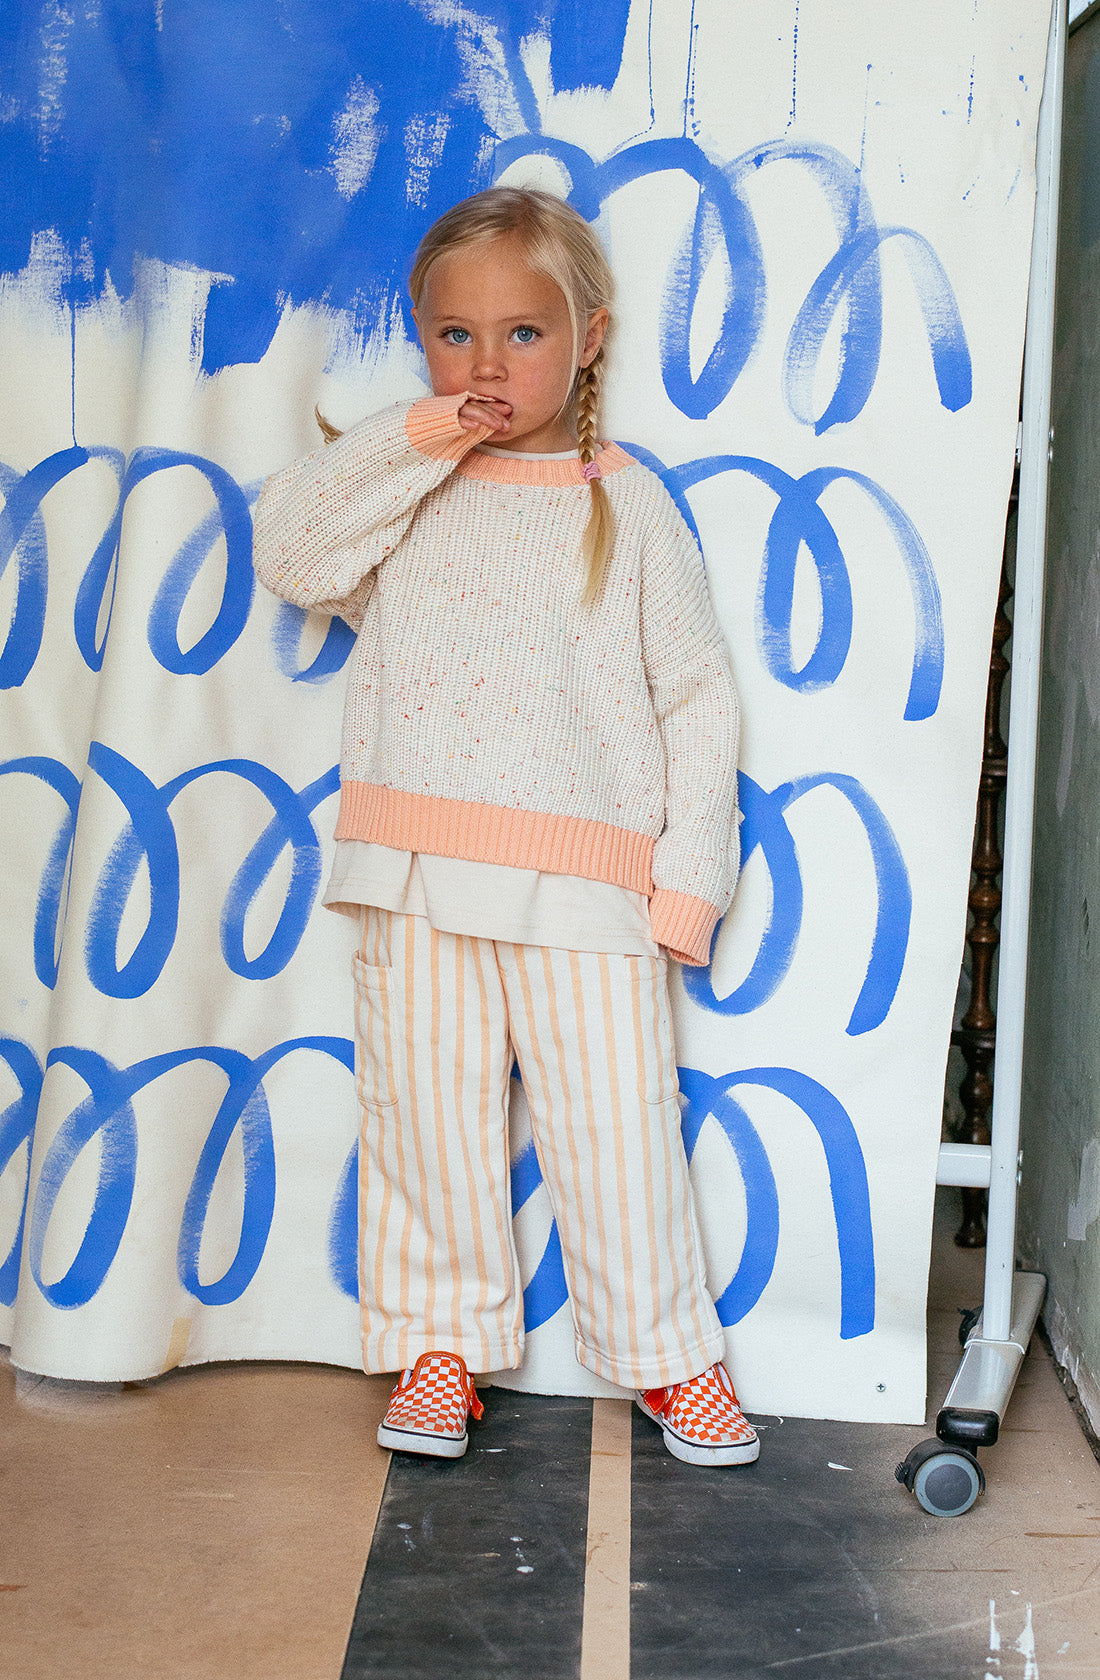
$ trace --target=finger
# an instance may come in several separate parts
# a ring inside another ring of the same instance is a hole
[[[467,404],[458,412],[459,423],[466,429],[478,429],[487,428],[499,431],[507,428],[508,420],[504,415],[491,408],[482,407],[472,404]]]

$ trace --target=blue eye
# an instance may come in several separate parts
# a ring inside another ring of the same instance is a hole
[[[466,329],[455,327],[445,331],[443,335],[444,339],[449,342],[458,345],[464,344],[470,341],[470,335]]]
[[[528,326],[520,326],[515,331],[515,336],[518,341],[523,344],[529,344],[535,341],[538,335],[536,329]]]

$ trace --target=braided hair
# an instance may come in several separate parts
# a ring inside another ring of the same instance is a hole
[[[583,604],[591,603],[598,595],[611,545],[613,533],[613,522],[609,498],[599,476],[593,476],[590,481],[592,507],[582,540],[582,555],[586,564],[586,576],[582,599]],[[593,463],[600,448],[598,421],[600,395],[604,368],[602,344],[593,361],[578,371],[575,388],[575,405],[580,458],[583,465]]]

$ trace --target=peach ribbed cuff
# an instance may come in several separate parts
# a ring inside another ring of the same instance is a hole
[[[709,959],[710,943],[719,915],[718,908],[705,900],[668,889],[656,888],[650,902],[650,916],[653,939],[679,961],[692,966],[704,966]]]
[[[413,794],[362,781],[343,782],[335,838],[373,842],[397,849],[573,875],[620,885],[646,895],[652,891],[651,863],[654,840],[648,836],[594,820],[498,807],[486,804]],[[699,902],[674,893],[664,895],[690,906]]]
[[[489,437],[493,428],[481,427],[469,431],[459,425],[457,414],[470,393],[463,392],[451,395],[426,397],[416,401],[406,413],[405,422],[406,434],[411,445],[421,453],[435,459],[459,461],[472,448]]]

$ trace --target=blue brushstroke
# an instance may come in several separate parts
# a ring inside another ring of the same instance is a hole
[[[17,566],[17,593],[12,621],[0,658],[0,688],[18,687],[28,676],[38,656],[44,630],[48,585],[48,552],[46,532],[41,510],[42,501],[64,478],[93,460],[106,460],[121,483],[125,459],[117,450],[101,446],[89,449],[75,446],[52,454],[23,475],[0,463],[0,487],[6,499],[0,518],[0,577],[14,554]]]
[[[585,7],[577,0],[543,0],[536,13],[521,0],[484,0],[454,11],[413,0],[336,0],[324,8],[288,0],[276,12],[262,0],[176,0],[158,16],[139,0],[103,0],[45,38],[55,7],[8,20],[8,119],[0,128],[0,176],[14,185],[0,222],[0,272],[15,273],[26,263],[35,233],[48,229],[64,251],[53,279],[74,311],[101,296],[108,282],[126,299],[143,257],[214,274],[201,331],[205,371],[262,358],[288,302],[342,310],[361,339],[398,316],[413,336],[404,275],[419,237],[442,210],[528,155],[554,156],[567,171],[572,202],[591,221],[612,193],[638,179],[680,170],[698,184],[697,204],[670,263],[661,317],[661,370],[670,399],[690,418],[706,417],[727,397],[760,341],[766,292],[760,245],[745,186],[768,163],[794,159],[810,170],[835,214],[838,246],[801,307],[788,344],[784,388],[795,417],[821,432],[860,413],[878,373],[882,331],[880,243],[903,236],[925,319],[941,401],[951,410],[970,400],[970,360],[954,294],[934,252],[913,229],[877,229],[859,167],[834,149],[785,138],[754,147],[728,164],[710,157],[688,133],[695,23],[683,136],[630,143],[598,165],[584,149],[545,136],[520,45],[535,32],[549,36],[551,81],[559,91],[610,90],[621,70],[630,0]],[[700,286],[712,260],[724,266],[723,322],[697,379],[688,352]],[[836,313],[843,316],[835,388],[820,414],[813,410],[814,375]]]
[[[12,1243],[0,1267],[0,1303],[9,1307],[14,1305],[17,1294],[29,1189],[31,1153],[43,1078],[41,1067],[33,1050],[23,1042],[4,1036],[0,1041],[0,1058],[13,1074],[19,1086],[19,1095],[0,1114],[0,1177],[4,1173],[18,1150],[26,1145],[27,1163],[20,1213]]]
[[[560,0],[553,13],[554,20],[551,32],[551,79],[556,92],[571,92],[583,89],[611,89],[620,72],[631,0],[604,0],[597,7],[588,0]]]
[[[303,789],[300,795],[278,788],[275,814],[237,871],[227,892],[220,920],[220,945],[229,969],[243,978],[262,980],[282,971],[297,950],[316,897],[320,879],[320,850],[315,828],[309,819],[319,806],[339,792],[339,768],[335,765]],[[293,866],[284,906],[267,946],[254,958],[248,959],[243,945],[247,916],[263,885],[289,844]],[[241,775],[241,760],[232,766],[232,774]],[[229,763],[206,768],[230,769]]]
[[[35,1282],[46,1300],[56,1308],[71,1310],[86,1304],[101,1287],[120,1245],[128,1221],[136,1182],[137,1125],[125,1077],[98,1052],[61,1046],[50,1053],[46,1066],[67,1065],[89,1088],[89,1096],[75,1108],[59,1128],[44,1157],[31,1207],[27,1235],[28,1262]],[[78,1249],[66,1272],[53,1283],[46,1282],[42,1271],[47,1234],[54,1207],[74,1163],[85,1147],[99,1138],[99,1169],[92,1209]]]
[[[178,795],[201,778],[216,774],[239,778],[266,798],[274,815],[235,875],[225,898],[220,923],[221,949],[228,968],[243,978],[262,981],[282,971],[297,950],[316,896],[321,870],[320,842],[311,818],[315,808],[338,790],[338,772],[335,765],[299,793],[268,767],[248,759],[229,759],[196,766],[158,788],[136,764],[102,742],[92,742],[87,763],[120,800],[128,819],[105,861],[92,898],[85,938],[85,958],[90,982],[105,996],[130,999],[145,995],[160,977],[177,937],[180,895],[180,852],[169,808]],[[248,912],[285,847],[291,848],[292,867],[283,907],[265,948],[252,959],[244,951],[244,932]],[[146,924],[130,957],[120,966],[117,951],[120,927],[142,863],[148,871],[150,904]]]
[[[614,193],[637,180],[669,172],[683,173],[699,187],[696,210],[671,262],[662,305],[660,340],[662,375],[669,398],[689,418],[706,418],[723,402],[754,353],[763,329],[766,289],[761,247],[746,189],[762,169],[779,162],[795,162],[807,170],[821,192],[836,227],[837,249],[813,284],[791,328],[784,363],[784,393],[794,418],[821,433],[862,413],[879,373],[883,328],[882,274],[878,250],[885,239],[903,237],[928,336],[941,402],[953,411],[971,400],[971,359],[956,299],[945,270],[926,240],[912,229],[878,228],[860,168],[837,149],[786,138],[760,144],[723,166],[690,138],[647,139],[627,146],[598,165],[581,149],[540,134],[514,137],[497,148],[497,174],[525,156],[553,156],[567,172],[570,202],[591,221]],[[688,348],[699,291],[710,261],[720,259],[725,270],[723,312],[719,333],[697,380],[692,376]],[[816,375],[832,321],[839,314],[842,320],[833,390],[820,413],[813,404]]]
[[[523,1292],[525,1330],[529,1332],[538,1328],[556,1314],[568,1299],[563,1256],[557,1222],[552,1219],[547,1241],[540,1260]],[[510,1171],[511,1210],[514,1217],[544,1182],[533,1138],[529,1138],[511,1162]]]
[[[262,481],[241,487],[211,461],[166,450],[137,451],[122,484],[116,520],[120,523],[126,495],[137,481],[135,469],[142,475],[178,466],[193,466],[208,480],[215,498],[215,506],[183,543],[162,578],[149,615],[147,635],[150,649],[163,668],[175,675],[202,675],[209,671],[235,643],[247,622],[253,591],[251,508],[257,499]],[[197,576],[220,538],[225,541],[225,579],[218,611],[205,633],[188,649],[180,648],[179,623]]]
[[[85,1083],[89,1093],[62,1122],[44,1157],[29,1216],[26,1250],[32,1275],[43,1297],[55,1308],[73,1310],[89,1303],[105,1282],[119,1250],[131,1212],[137,1171],[139,1140],[132,1100],[156,1081],[182,1067],[203,1062],[221,1070],[228,1086],[199,1154],[181,1220],[177,1260],[180,1282],[194,1298],[210,1306],[239,1300],[255,1276],[266,1250],[275,1208],[276,1174],[273,1133],[263,1081],[276,1065],[294,1052],[309,1051],[329,1056],[350,1071],[354,1060],[350,1040],[325,1036],[307,1036],[284,1041],[254,1059],[232,1049],[209,1045],[163,1053],[121,1069],[93,1050],[68,1045],[52,1050],[46,1064],[67,1066]],[[60,1279],[49,1282],[42,1273],[49,1226],[59,1196],[82,1150],[99,1139],[99,1170],[91,1210],[76,1256]],[[221,1276],[206,1283],[199,1278],[199,1260],[209,1204],[229,1143],[240,1130],[243,1166],[241,1226],[236,1252]]]
[[[518,1213],[543,1181],[542,1175],[533,1139],[529,1139],[510,1164],[510,1191],[513,1216]]]
[[[111,619],[127,499],[136,486],[153,476],[177,468],[191,468],[207,481],[215,505],[182,542],[160,581],[147,621],[148,647],[160,666],[174,675],[205,675],[233,648],[247,624],[254,595],[251,512],[262,482],[240,485],[216,462],[193,454],[162,448],[138,448],[128,461],[120,451],[106,446],[75,446],[51,455],[23,474],[0,462],[0,490],[6,501],[0,513],[0,578],[14,556],[18,572],[12,619],[0,655],[0,688],[18,688],[31,674],[42,647],[49,586],[48,539],[41,506],[50,492],[67,477],[96,460],[108,464],[118,485],[115,506],[77,587],[72,626],[78,651],[93,671],[102,669]],[[342,669],[354,644],[354,633],[341,619],[331,619],[322,644],[309,666],[299,664],[299,649],[307,615],[289,603],[278,603],[270,632],[274,664],[288,680],[323,685]],[[197,585],[220,538],[225,541],[225,574],[213,619],[204,633],[188,648],[180,646],[180,620]]]
[[[65,811],[54,837],[41,876],[37,895],[33,939],[33,958],[36,977],[50,990],[56,985],[59,966],[59,948],[67,900],[67,885],[82,785],[75,775],[57,760],[42,756],[25,756],[0,763],[0,777],[13,774],[29,774],[55,791],[65,804]]]
[[[299,1052],[320,1053],[353,1072],[353,1046],[347,1038],[309,1035],[282,1041],[254,1058],[224,1046],[206,1045],[169,1051],[120,1068],[96,1051],[69,1044],[53,1049],[46,1062],[70,1068],[89,1091],[61,1123],[45,1154],[26,1218],[30,1273],[44,1298],[57,1309],[73,1310],[88,1304],[103,1286],[117,1257],[132,1212],[140,1143],[134,1100],[156,1082],[184,1067],[206,1065],[220,1070],[227,1086],[198,1154],[180,1225],[176,1265],[181,1283],[192,1297],[212,1307],[240,1300],[259,1270],[270,1236],[276,1201],[276,1157],[264,1080],[282,1060]],[[867,1334],[875,1323],[875,1263],[866,1170],[858,1137],[845,1109],[823,1085],[794,1069],[761,1066],[713,1077],[689,1068],[679,1070],[686,1103],[681,1127],[689,1160],[705,1122],[713,1117],[731,1145],[744,1176],[748,1218],[746,1239],[738,1268],[716,1301],[723,1324],[737,1323],[758,1301],[774,1270],[780,1231],[780,1212],[774,1175],[754,1125],[734,1092],[744,1087],[763,1087],[784,1096],[808,1119],[820,1141],[827,1165],[841,1272],[840,1334],[843,1340]],[[84,1149],[98,1141],[98,1177],[77,1253],[62,1276],[51,1282],[42,1272],[50,1224],[68,1177]],[[241,1225],[235,1253],[219,1277],[203,1281],[198,1272],[209,1205],[230,1143],[239,1130],[241,1145]],[[338,1175],[325,1236],[330,1275],[345,1297],[357,1298],[356,1150],[353,1146]],[[15,1074],[21,1094],[0,1116],[0,1171],[32,1136],[43,1076],[32,1051],[14,1039],[0,1040],[0,1057]],[[568,1299],[557,1227],[552,1225],[539,1265],[524,1292],[525,1324],[530,1331],[550,1319]],[[513,1162],[513,1198],[521,1206],[541,1181],[531,1144]],[[0,1300],[14,1300],[23,1230],[23,1218],[0,1272]]]
[[[699,534],[687,493],[701,483],[728,473],[745,473],[770,489],[777,497],[763,552],[757,603],[757,638],[763,664],[777,680],[798,693],[813,693],[832,686],[843,671],[850,649],[853,630],[853,602],[847,564],[835,527],[820,506],[820,497],[831,484],[851,482],[872,501],[887,525],[906,574],[914,605],[914,658],[904,714],[905,721],[924,721],[937,712],[944,677],[945,647],[941,594],[930,556],[913,521],[891,496],[866,475],[840,468],[816,468],[796,479],[770,462],[751,456],[713,456],[667,468],[653,453],[631,442],[626,448],[659,475],[698,542]],[[804,549],[814,564],[820,600],[817,640],[804,663],[796,667],[791,640],[798,559]]]
[[[860,297],[863,272],[873,272],[877,297],[879,285],[879,251],[886,240],[897,239],[908,262],[929,342],[934,374],[942,406],[955,413],[972,399],[972,363],[958,305],[943,266],[927,239],[910,228],[865,228],[829,260],[810,289],[791,329],[786,359],[785,388],[791,412],[821,434],[835,424],[849,422],[862,411],[878,371],[878,347],[857,339],[854,357],[842,368],[830,398],[821,414],[815,414],[813,392],[815,372],[836,311]]]
[[[349,658],[356,639],[355,633],[345,621],[337,616],[330,619],[322,645],[309,665],[303,667],[299,662],[300,643],[310,615],[293,603],[282,601],[278,605],[271,633],[272,648],[277,669],[290,681],[317,684],[325,683],[341,670]]]
[[[359,1147],[357,1139],[347,1156],[331,1206],[327,1237],[327,1248],[330,1273],[340,1292],[353,1301],[359,1301],[358,1210],[358,1177]]]
[[[0,30],[7,120],[0,127],[0,178],[9,183],[0,218],[0,271],[14,274],[26,264],[35,232],[54,229],[68,257],[58,278],[65,301],[81,307],[102,294],[108,277],[123,299],[132,293],[135,266],[144,256],[227,276],[211,290],[204,327],[203,366],[207,372],[264,355],[286,301],[321,303],[351,312],[358,331],[369,334],[401,294],[409,255],[429,223],[460,196],[488,182],[495,139],[476,95],[494,96],[501,63],[519,127],[538,128],[538,111],[519,57],[520,40],[537,30],[549,34],[552,74],[561,89],[612,87],[621,64],[629,0],[582,8],[577,0],[486,0],[452,12],[407,0],[281,0],[178,0],[157,9],[147,0],[110,0],[65,12],[65,28],[50,27],[60,8],[29,3],[4,9]],[[434,129],[441,114],[447,120],[438,159],[429,159],[422,191],[410,194],[408,136]]]
[[[680,1080],[686,1103],[681,1124],[689,1161],[705,1122],[713,1117],[731,1145],[743,1175],[748,1221],[742,1256],[734,1276],[715,1301],[720,1319],[727,1326],[740,1321],[757,1303],[772,1274],[778,1249],[780,1214],[774,1176],[764,1148],[745,1108],[731,1093],[744,1086],[766,1088],[786,1097],[810,1122],[822,1146],[828,1170],[841,1277],[840,1336],[845,1340],[867,1335],[875,1326],[875,1256],[867,1172],[859,1137],[844,1106],[821,1083],[794,1069],[762,1066],[712,1077],[694,1069],[680,1068]]]
[[[891,826],[879,806],[855,777],[832,773],[809,775],[779,785],[769,794],[743,772],[738,775],[743,817],[741,833],[743,867],[759,845],[772,881],[772,907],[755,957],[745,980],[722,999],[714,992],[711,965],[682,969],[685,991],[700,1007],[718,1016],[750,1014],[772,998],[790,970],[801,929],[804,894],[800,859],[787,820],[787,811],[806,795],[820,788],[832,788],[847,800],[864,828],[876,877],[877,905],[875,926],[866,973],[845,1030],[853,1038],[874,1030],[884,1022],[898,992],[907,952],[912,919],[912,888],[905,860]],[[711,962],[718,935],[717,927],[711,947]]]
[[[875,1261],[867,1171],[858,1135],[843,1105],[822,1084],[799,1071],[781,1067],[761,1067],[713,1077],[693,1068],[679,1068],[680,1089],[685,1102],[680,1126],[689,1162],[705,1122],[713,1117],[732,1148],[742,1173],[746,1202],[746,1235],[736,1272],[714,1302],[721,1322],[727,1326],[737,1323],[757,1304],[773,1273],[780,1237],[780,1206],[774,1173],[761,1139],[744,1106],[731,1093],[744,1086],[769,1088],[791,1101],[810,1122],[820,1140],[827,1164],[841,1272],[840,1335],[843,1340],[866,1335],[873,1329],[875,1317]],[[552,1224],[544,1252],[524,1294],[524,1325],[529,1332],[547,1321],[569,1299],[557,1224]],[[513,1213],[518,1212],[543,1181],[532,1140],[528,1140],[511,1165]]]
[[[150,613],[149,634],[151,648],[161,664],[175,674],[205,674],[238,638],[248,617],[255,580],[251,559],[251,518],[245,492],[225,469],[203,457],[164,448],[144,447],[133,452],[122,477],[116,509],[79,585],[74,612],[74,632],[80,652],[91,671],[102,669],[113,606],[126,501],[136,487],[154,474],[179,468],[195,469],[207,482],[216,502],[216,511],[188,540],[166,572]],[[178,623],[192,582],[218,534],[225,534],[226,570],[222,601],[213,624],[190,650],[179,648]]]
[[[546,1245],[538,1266],[523,1292],[524,1314],[524,1329],[532,1332],[554,1316],[567,1301],[568,1295],[560,1238],[556,1222],[552,1222]]]

